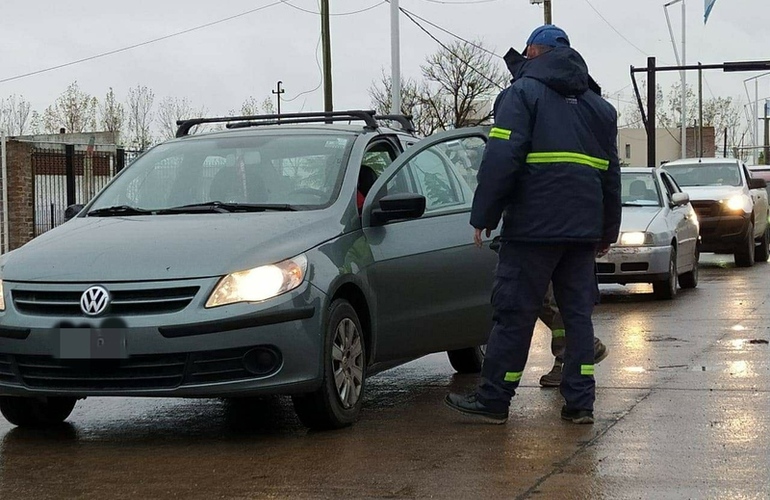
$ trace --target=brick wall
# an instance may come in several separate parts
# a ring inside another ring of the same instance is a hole
[[[8,206],[9,210],[9,250],[16,249],[31,240],[34,236],[34,191],[32,165],[32,144],[10,140],[7,143]]]

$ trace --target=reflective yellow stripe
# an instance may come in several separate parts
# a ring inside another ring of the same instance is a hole
[[[589,376],[593,376],[594,374],[594,365],[581,365],[581,375]]]
[[[607,170],[609,166],[609,161],[579,153],[565,152],[543,152],[539,153],[530,153],[526,159],[527,163],[574,163],[589,166],[601,170]]]
[[[566,333],[564,329],[554,329],[552,332],[552,337],[555,338],[561,338],[565,337]]]
[[[490,130],[489,137],[492,138],[496,138],[505,140],[509,140],[511,135],[511,131],[504,129],[495,127]]]
[[[504,379],[507,382],[516,382],[520,381],[523,372],[507,372]]]

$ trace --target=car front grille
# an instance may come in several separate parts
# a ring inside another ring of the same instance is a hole
[[[613,274],[615,271],[615,264],[613,263],[597,263],[597,273],[600,274]]]
[[[719,202],[715,201],[690,201],[698,217],[715,217],[720,215],[722,210],[722,206]]]
[[[50,390],[117,390],[172,389],[179,386],[257,378],[273,374],[280,366],[280,355],[273,347],[263,346],[254,348],[250,347],[201,352],[132,356],[127,359],[115,360],[74,360],[60,359],[49,356],[13,355],[0,355],[0,383],[23,385],[31,388]],[[262,371],[249,369],[247,353],[271,353],[275,362]]]
[[[199,290],[197,285],[188,287],[156,288],[121,290],[110,290],[112,299],[108,314],[113,315],[130,315],[171,313],[180,311],[189,305]],[[21,314],[77,317],[84,316],[80,307],[80,299],[83,291],[63,291],[16,289],[12,291],[13,304]]]

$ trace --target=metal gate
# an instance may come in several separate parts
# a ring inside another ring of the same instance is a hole
[[[95,151],[90,147],[84,151],[77,151],[75,145],[54,145],[48,149],[35,148],[32,153],[32,166],[34,190],[34,235],[37,236],[64,222],[64,213],[67,206],[77,203],[86,204],[102,188],[106,185],[115,173],[115,156],[112,152]]]

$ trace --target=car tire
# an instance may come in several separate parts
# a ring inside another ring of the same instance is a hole
[[[696,248],[694,255],[693,267],[692,270],[679,276],[678,278],[680,287],[684,289],[693,289],[697,287],[699,278],[699,250]]]
[[[324,334],[323,355],[323,377],[321,387],[312,393],[292,397],[294,408],[301,422],[306,426],[314,430],[327,430],[343,428],[352,424],[357,420],[361,407],[366,377],[366,349],[362,327],[355,309],[347,300],[337,299],[332,303],[328,312],[328,320]]]
[[[457,373],[466,374],[475,374],[481,371],[486,349],[486,345],[482,345],[473,347],[449,351],[447,353],[451,365]]]
[[[53,426],[61,423],[68,418],[75,406],[77,398],[69,397],[58,397],[38,398],[3,396],[0,399],[0,412],[11,424],[21,427],[44,427]]]
[[[755,249],[755,259],[754,259],[756,263],[766,263],[770,257],[770,225],[767,226]]]
[[[739,267],[750,267],[754,265],[755,259],[755,252],[756,248],[753,234],[754,226],[750,222],[746,237],[734,254],[735,264]]]
[[[657,300],[671,300],[676,296],[677,290],[678,275],[677,274],[677,250],[672,245],[670,254],[669,271],[669,275],[667,279],[653,282],[653,292]]]

